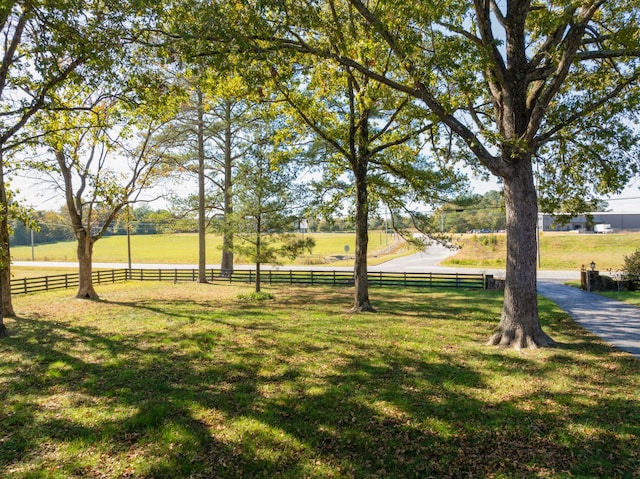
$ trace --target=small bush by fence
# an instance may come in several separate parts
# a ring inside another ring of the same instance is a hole
[[[406,287],[429,288],[439,287],[450,288],[487,288],[484,274],[451,273],[371,272],[367,275],[370,286],[389,287]],[[93,272],[93,280],[95,284],[123,282],[128,280],[137,281],[156,281],[193,282],[198,280],[198,269],[117,269],[115,270],[102,270]],[[343,286],[350,286],[354,284],[353,273],[348,271],[325,271],[263,270],[261,274],[261,282],[265,284],[287,284]],[[11,280],[11,294],[25,294],[60,289],[76,288],[79,283],[79,273],[66,274]],[[230,273],[217,269],[207,269],[206,278],[210,282],[256,283],[256,270],[237,270]]]

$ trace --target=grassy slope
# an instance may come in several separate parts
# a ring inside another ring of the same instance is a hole
[[[353,315],[342,312],[350,303],[351,290],[291,288],[272,289],[277,299],[262,305],[237,301],[237,294],[248,289],[227,285],[137,283],[101,287],[101,302],[70,300],[68,291],[15,298],[19,319],[6,321],[13,335],[0,341],[0,476],[6,479],[116,477],[157,478],[208,477],[226,478],[521,477],[634,477],[640,470],[640,371],[636,360],[601,343],[547,301],[541,300],[541,316],[546,330],[561,344],[558,348],[520,353],[483,346],[500,315],[501,295],[483,292],[418,292],[374,289],[371,296],[381,313]]]
[[[135,235],[131,237],[132,262],[137,263],[181,263],[198,264],[198,242],[196,234],[175,234],[173,235]],[[316,246],[313,251],[313,256],[320,257],[345,254],[344,247],[349,246],[350,255],[355,251],[355,238],[354,234],[321,233],[311,235],[316,241]],[[94,251],[94,262],[127,262],[127,236],[112,236],[103,238],[96,243]],[[35,250],[35,261],[76,261],[75,242],[36,245]],[[207,263],[219,265],[221,256],[222,237],[217,235],[207,235]],[[394,237],[377,231],[371,231],[369,241],[369,249],[372,253],[394,243]],[[12,247],[12,260],[17,261],[28,261],[32,259],[32,251],[30,246]]]
[[[541,253],[542,269],[574,270],[593,261],[602,272],[611,269],[618,270],[622,266],[625,256],[635,251],[640,245],[640,233],[599,235],[587,235],[546,233],[541,235]],[[442,264],[449,265],[493,267],[504,267],[506,254],[505,235],[464,235],[461,240],[462,249],[453,257]]]

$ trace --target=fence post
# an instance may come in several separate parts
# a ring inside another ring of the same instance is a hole
[[[386,285],[394,287],[434,287],[434,283],[456,288],[477,287],[488,289],[490,283],[493,279],[492,275],[479,274],[449,273],[445,274],[429,272],[421,273],[400,272],[388,274],[382,271],[378,271],[378,284],[382,287]],[[307,283],[324,285],[331,284],[335,287],[339,284],[338,280],[342,278],[334,268],[331,272],[332,281],[328,281],[326,272],[321,271],[317,275],[315,270],[301,271],[294,275],[294,270],[290,269],[288,275],[290,285]],[[182,270],[174,267],[173,274],[170,269],[147,269],[140,268],[136,279],[143,280],[170,280],[172,276],[175,284],[182,278],[181,272],[185,272],[185,279],[188,278],[188,269]],[[62,281],[67,289],[78,284],[78,274],[68,274],[49,276],[38,278],[38,287],[43,286],[47,292],[51,288],[60,288]],[[112,270],[102,271],[93,271],[93,279],[101,285],[103,280],[114,283],[122,280],[133,279],[133,269]],[[11,285],[16,294],[27,294],[31,292],[32,277],[12,280]],[[281,282],[286,285],[286,274],[280,275],[286,271],[269,270],[269,284]],[[253,273],[253,269],[243,270],[237,281],[247,281],[247,277],[243,274],[248,271],[248,279],[249,285],[258,279]],[[367,274],[367,280],[371,285],[375,285],[375,272]],[[215,270],[210,268],[211,281],[215,280]],[[197,269],[191,269],[194,282],[197,274]],[[232,273],[228,275],[229,283],[234,282]]]

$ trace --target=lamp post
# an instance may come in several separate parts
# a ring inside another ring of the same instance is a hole
[[[599,286],[598,272],[595,270],[596,266],[595,261],[591,261],[590,265],[591,271],[587,272],[587,289],[589,292],[598,290]]]

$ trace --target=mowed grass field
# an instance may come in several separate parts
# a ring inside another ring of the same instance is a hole
[[[487,478],[636,477],[640,476],[640,370],[637,360],[604,344],[578,326],[550,302],[540,299],[542,327],[559,343],[557,348],[520,353],[483,345],[500,318],[501,294],[481,291],[419,291],[372,288],[371,298],[380,313],[355,315],[345,312],[351,303],[352,288],[270,288],[276,299],[263,303],[240,301],[238,294],[250,292],[251,286],[148,283],[100,285],[101,301],[73,300],[69,290],[14,298],[17,317],[5,320],[11,335],[0,342],[0,477],[7,479],[46,478],[443,478],[482,477]]]
[[[640,233],[597,235],[586,235],[551,233],[542,233],[541,238],[541,268],[555,270],[578,270],[583,265],[588,266],[593,260],[600,271],[619,271],[624,263],[624,256],[630,254],[640,247]],[[176,234],[172,235],[144,235],[131,237],[132,262],[137,263],[197,264],[197,234]],[[488,234],[484,235],[462,235],[455,239],[461,248],[455,255],[442,262],[444,266],[484,268],[505,268],[506,238],[504,234]],[[304,255],[292,262],[284,264],[348,266],[352,266],[355,247],[355,238],[354,234],[330,233],[311,234],[316,241],[316,246],[311,255]],[[407,247],[393,235],[378,231],[371,231],[369,241],[370,265],[378,264],[404,254],[409,254],[414,251]],[[94,262],[127,262],[127,251],[126,236],[101,238],[95,245]],[[35,261],[76,261],[75,242],[37,245],[34,250]],[[207,264],[220,264],[222,237],[210,234],[207,238]],[[12,260],[17,261],[30,261],[32,256],[31,246],[12,247]],[[13,266],[14,277],[42,276],[42,268],[19,267]],[[47,270],[49,274],[63,273],[69,270]],[[239,257],[238,263],[249,263],[244,259]],[[345,256],[349,258],[340,260],[335,258]],[[345,253],[345,246],[349,246],[349,251]]]
[[[615,270],[620,270],[624,262],[624,256],[632,253],[640,247],[640,233],[612,234],[603,235],[589,234],[582,235],[567,233],[541,233],[541,269],[562,270],[577,270],[584,264],[587,268],[593,260],[600,271]],[[484,235],[464,235],[458,238],[458,242],[461,247],[457,254],[446,260],[442,265],[457,266],[499,268],[505,268],[506,250],[506,236],[502,234],[488,234]]]
[[[198,238],[196,233],[157,235],[131,235],[131,255],[133,263],[161,263],[198,264]],[[303,255],[296,261],[301,264],[320,263],[330,256],[353,255],[355,250],[355,234],[338,233],[307,234],[317,242],[311,255]],[[17,261],[30,261],[33,257],[35,261],[76,261],[76,242],[63,242],[57,243],[36,245],[32,251],[31,246],[12,247],[12,260]],[[118,262],[127,263],[128,257],[127,236],[109,236],[101,239],[94,245],[94,262]],[[369,235],[369,251],[373,256],[397,243],[397,236],[380,231],[372,231]],[[222,236],[210,234],[207,238],[207,264],[220,264],[222,250]],[[345,246],[350,250],[345,253]]]

